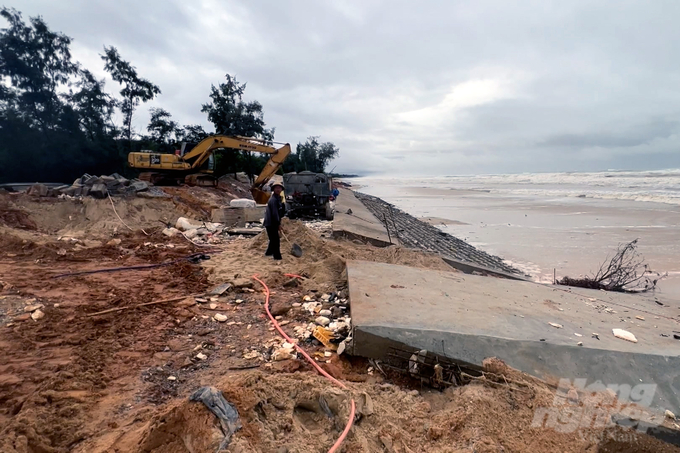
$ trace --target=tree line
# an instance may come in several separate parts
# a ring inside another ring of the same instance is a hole
[[[142,134],[133,129],[134,113],[139,106],[162,95],[160,87],[139,75],[137,69],[122,57],[116,47],[106,45],[101,56],[104,69],[120,87],[117,97],[105,90],[105,82],[72,58],[70,47],[73,39],[62,33],[52,31],[41,17],[30,17],[26,22],[18,10],[3,7],[0,15],[8,24],[0,30],[0,182],[69,182],[83,174],[131,173],[126,166],[128,152],[148,149],[158,152],[174,152],[180,142],[195,143],[211,135],[200,124],[180,125],[166,109],[150,108],[150,121]],[[257,137],[271,143],[274,139],[275,128],[268,128],[264,120],[264,108],[258,101],[244,101],[246,85],[227,73],[224,81],[211,87],[207,102],[200,107],[217,134]],[[340,151],[333,143],[321,143],[318,137],[310,137],[303,143],[298,143],[296,151],[285,161],[283,171],[304,171],[323,172]],[[242,171],[258,174],[268,157],[235,150],[216,154],[216,175]],[[117,111],[122,119],[121,125],[113,121]]]

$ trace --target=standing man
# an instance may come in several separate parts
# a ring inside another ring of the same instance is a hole
[[[279,232],[283,231],[281,221],[286,212],[281,197],[281,193],[284,189],[283,185],[276,183],[272,185],[272,194],[267,204],[264,220],[264,225],[266,229],[269,240],[267,251],[265,253],[266,256],[273,256],[274,260],[282,260],[280,248],[280,241]]]

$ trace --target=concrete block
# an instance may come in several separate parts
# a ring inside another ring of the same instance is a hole
[[[347,261],[347,268],[354,342],[350,354],[389,361],[390,348],[425,350],[468,364],[481,366],[485,358],[497,357],[512,367],[541,378],[582,379],[589,385],[599,382],[605,385],[624,385],[634,389],[638,385],[653,385],[649,406],[680,412],[679,382],[680,352],[672,333],[677,327],[676,321],[667,316],[665,308],[654,303],[654,295],[634,295],[573,288],[568,289],[528,282],[360,261]],[[611,330],[622,326],[634,333],[639,342],[633,343],[615,337]],[[648,321],[634,322],[636,313],[644,313]],[[618,314],[602,310],[601,306],[613,306]]]
[[[30,195],[40,197],[45,197],[48,195],[48,191],[49,191],[48,187],[43,184],[33,184],[28,190],[27,193]]]
[[[263,219],[265,214],[266,206],[256,206],[258,207],[242,208],[245,216],[245,223],[259,222],[262,218]]]
[[[229,207],[227,208],[221,208],[213,209],[211,215],[211,221],[223,224],[227,227],[245,227],[246,219],[244,208],[235,208]]]
[[[130,186],[134,191],[139,192],[148,191],[149,187],[148,183],[144,181],[139,180],[131,183]]]
[[[94,184],[89,191],[89,195],[96,198],[103,198],[107,197],[108,191],[107,186],[103,184]]]

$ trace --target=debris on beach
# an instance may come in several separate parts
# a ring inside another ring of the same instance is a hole
[[[553,327],[560,329],[564,327],[562,325],[557,323],[549,322],[548,324],[552,326]]]
[[[622,329],[614,328],[616,329],[612,329],[612,331],[615,337],[628,341],[635,343],[638,341],[635,335],[628,331]]]

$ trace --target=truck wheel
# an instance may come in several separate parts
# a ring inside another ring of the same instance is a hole
[[[333,207],[330,202],[326,202],[324,206],[325,208],[325,216],[326,220],[333,220],[334,216],[334,211]]]

